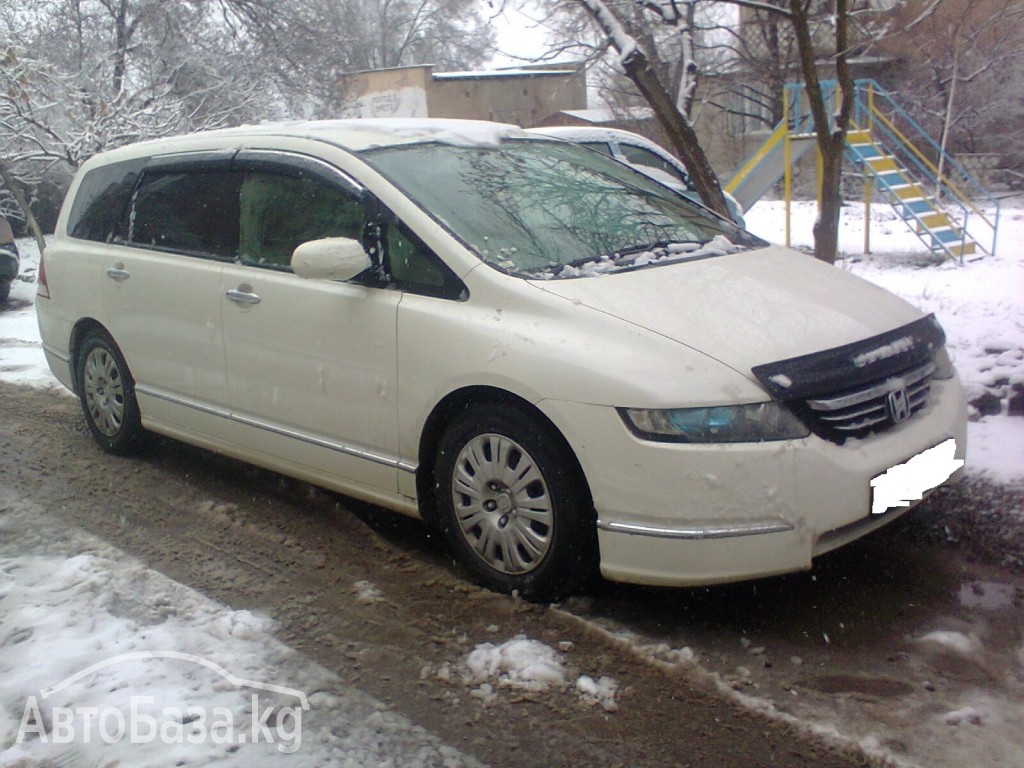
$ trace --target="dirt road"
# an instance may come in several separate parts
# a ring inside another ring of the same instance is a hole
[[[869,763],[858,749],[827,744],[792,724],[748,710],[720,690],[808,699],[854,694],[887,704],[916,687],[910,656],[887,663],[877,652],[926,625],[936,604],[948,602],[950,585],[964,583],[964,568],[976,569],[975,583],[989,583],[996,571],[1012,585],[1008,604],[1000,603],[1000,648],[1016,654],[1022,633],[1021,525],[1014,516],[951,514],[935,502],[885,540],[875,539],[805,575],[713,590],[680,591],[602,588],[553,609],[490,594],[469,584],[422,525],[174,441],[160,440],[139,459],[106,457],[89,438],[75,400],[58,393],[0,384],[0,482],[69,522],[98,535],[160,571],[233,607],[263,611],[281,623],[280,638],[458,748],[494,766],[855,766]],[[499,643],[521,634],[560,649],[575,673],[618,680],[617,712],[583,704],[572,689],[539,694],[505,691],[486,702],[447,672],[480,642]],[[665,651],[687,647],[711,676],[687,664],[665,663]],[[1020,508],[1020,496],[993,491],[987,507]],[[959,490],[945,505],[968,498]],[[365,582],[377,590],[368,598]]]

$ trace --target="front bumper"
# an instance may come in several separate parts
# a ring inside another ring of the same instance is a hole
[[[814,557],[853,540],[899,517],[908,508],[898,507],[880,515],[871,515],[871,479],[951,437],[956,440],[956,458],[963,459],[966,445],[966,415],[960,383],[955,379],[933,382],[929,406],[908,421],[885,432],[840,446],[813,436],[797,441],[719,445],[695,445],[644,442],[631,435],[612,408],[545,401],[542,405],[576,449],[590,486],[597,512],[601,570],[606,578],[617,581],[672,586],[702,585],[756,578],[809,568]]]

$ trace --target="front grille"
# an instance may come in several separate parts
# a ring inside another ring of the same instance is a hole
[[[946,337],[932,315],[867,339],[797,357],[756,366],[751,371],[774,399],[787,405],[816,435],[840,444],[850,437],[858,437],[890,428],[925,408],[930,394],[930,384],[935,371],[935,355],[943,346]]]
[[[893,426],[895,422],[890,400],[890,394],[905,390],[906,413],[900,415],[907,419],[926,405],[930,392],[930,385],[935,366],[930,362],[906,372],[850,391],[805,400],[807,420],[813,431],[831,439],[859,436]]]

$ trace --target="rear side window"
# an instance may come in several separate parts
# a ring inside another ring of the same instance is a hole
[[[138,186],[129,224],[128,241],[134,245],[195,255],[204,255],[233,260],[238,253],[239,235],[239,190],[242,176],[241,172],[224,170],[158,170],[147,171]]]
[[[126,217],[132,193],[146,159],[140,159],[106,165],[88,172],[81,182],[69,216],[68,231],[71,237],[100,242],[108,242],[123,235],[123,223]]]

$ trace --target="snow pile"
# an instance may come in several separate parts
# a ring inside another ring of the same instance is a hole
[[[495,680],[498,687],[512,688],[530,691],[545,691],[552,687],[565,687],[566,673],[563,661],[556,651],[541,642],[518,635],[511,640],[499,645],[488,643],[480,644],[466,657],[465,664],[468,673],[462,680],[468,686],[488,685],[489,680]]]
[[[357,602],[363,604],[370,604],[384,601],[384,595],[377,587],[370,582],[365,580],[360,580],[355,583],[351,591],[356,597]]]
[[[606,712],[614,712],[618,710],[618,706],[615,700],[615,696],[619,687],[616,681],[606,676],[602,676],[596,681],[588,675],[581,675],[576,682],[576,688],[584,702],[596,706],[601,706]]]
[[[949,630],[936,630],[916,639],[923,645],[930,645],[936,650],[955,654],[964,659],[976,662],[980,667],[984,662],[982,655],[984,649],[977,635]]]
[[[470,689],[470,696],[486,705],[496,701],[499,689],[509,690],[533,700],[553,692],[566,690],[572,676],[561,653],[541,642],[517,634],[511,640],[498,644],[487,642],[476,645],[456,668],[447,662],[437,670],[436,676],[443,682],[452,684],[458,675],[462,685]],[[602,676],[595,680],[591,675],[581,674],[575,680],[573,687],[581,702],[589,706],[600,706],[607,712],[615,712],[618,708],[615,698],[619,684],[611,678]],[[571,650],[573,645],[570,641],[559,644],[563,650]],[[423,675],[431,674],[429,667],[424,669]]]

